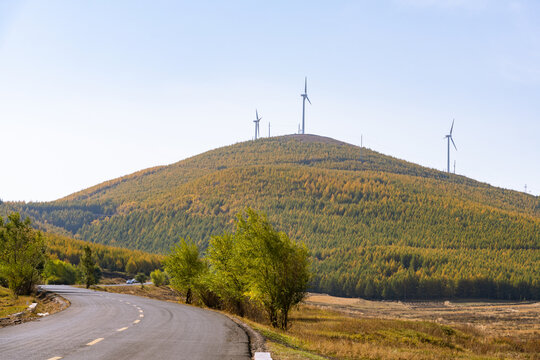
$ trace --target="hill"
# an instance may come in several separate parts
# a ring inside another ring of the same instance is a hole
[[[38,225],[48,230],[73,235],[84,240],[160,253],[166,252],[181,237],[190,237],[204,249],[210,236],[232,228],[233,216],[247,206],[267,212],[271,221],[294,239],[305,242],[312,253],[314,272],[312,289],[338,295],[387,298],[489,297],[494,298],[540,298],[540,198],[514,191],[497,188],[465,177],[437,171],[328,138],[311,135],[292,135],[245,142],[209,151],[171,165],[152,168],[103,183],[53,202],[43,203],[5,203],[3,207],[12,207],[36,220]]]

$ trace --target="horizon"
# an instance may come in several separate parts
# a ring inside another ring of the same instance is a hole
[[[310,104],[306,104],[306,132],[360,145],[392,157],[441,171],[446,171],[446,136],[455,118],[453,137],[459,151],[451,150],[451,170],[456,160],[456,174],[506,189],[540,195],[540,152],[540,102],[540,38],[540,4],[531,0],[470,1],[390,0],[374,3],[343,0],[330,4],[308,2],[257,4],[237,0],[223,4],[205,0],[199,3],[163,1],[152,5],[127,1],[78,3],[61,0],[47,5],[35,0],[20,1],[8,0],[0,4],[0,115],[4,176],[0,177],[0,198],[4,201],[53,201],[97,184],[152,167],[170,164],[213,149],[252,139],[255,109],[261,117],[261,137],[267,137],[268,121],[273,135],[295,134],[301,121],[304,79],[307,75]]]

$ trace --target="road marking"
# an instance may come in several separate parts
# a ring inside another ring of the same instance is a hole
[[[127,302],[125,303],[129,305],[131,303]]]
[[[125,327],[118,329],[115,331],[119,332],[123,331],[127,329],[128,329],[128,327]]]
[[[63,358],[61,357],[54,357],[47,359],[48,360],[59,360]]]
[[[138,319],[133,322],[135,324],[136,324],[140,322],[140,319]]]
[[[138,312],[143,313],[143,310],[141,309],[138,310],[140,311]]]
[[[105,339],[103,338],[98,338],[94,340],[89,343],[85,344],[88,346],[91,346],[96,344]]]
[[[139,315],[141,319],[142,318],[145,316],[142,314]]]

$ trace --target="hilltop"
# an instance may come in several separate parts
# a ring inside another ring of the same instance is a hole
[[[204,249],[210,236],[231,229],[235,214],[248,206],[265,211],[275,226],[296,240],[305,242],[312,254],[315,276],[312,289],[339,295],[392,298],[488,296],[494,298],[540,298],[540,285],[537,275],[540,271],[540,198],[499,188],[464,177],[427,168],[329,138],[312,135],[290,135],[240,143],[212,150],[167,166],[154,167],[97,185],[53,202],[41,203],[7,203],[2,206],[14,208],[35,219],[39,227],[72,235],[83,240],[164,254],[181,237],[190,237]]]

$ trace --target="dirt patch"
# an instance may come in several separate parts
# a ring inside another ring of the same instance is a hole
[[[178,302],[180,300],[179,293],[167,286],[162,286],[158,287],[153,285],[145,285],[142,289],[140,285],[135,285],[133,286],[99,286],[91,287],[94,289],[107,292],[127,294],[146,297],[154,299],[174,302]]]

